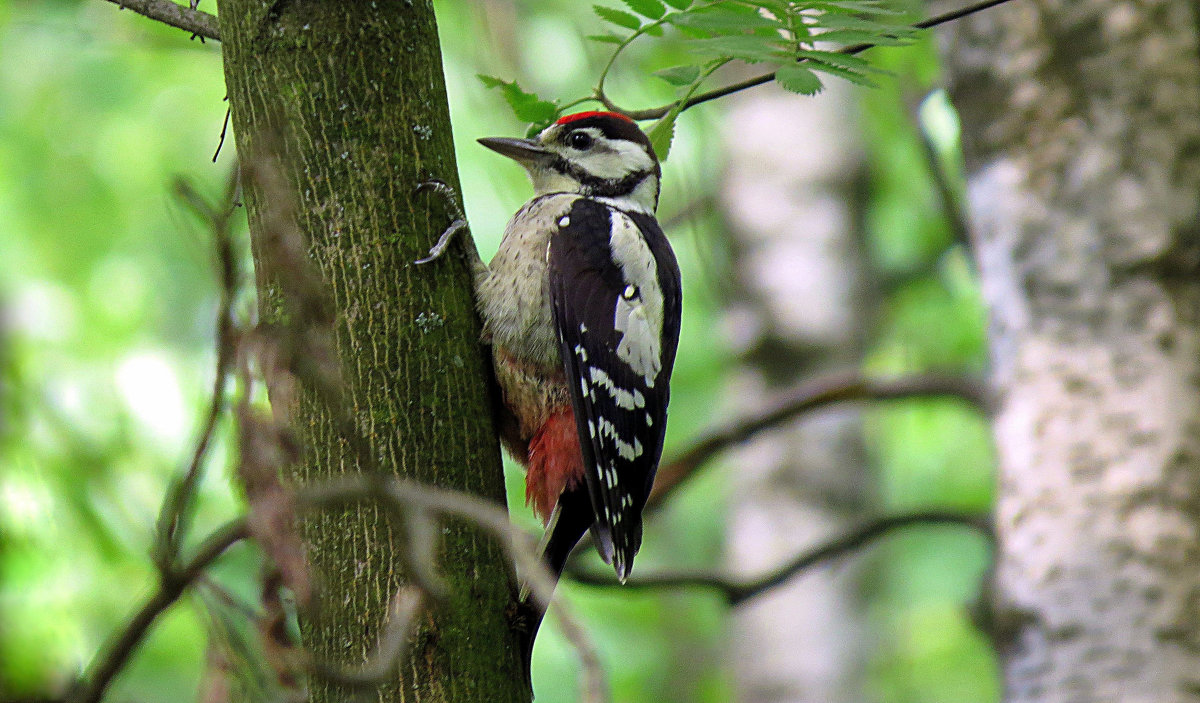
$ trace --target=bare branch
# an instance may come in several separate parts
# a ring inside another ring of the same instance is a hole
[[[987,389],[983,383],[977,380],[953,376],[927,375],[890,380],[876,380],[865,378],[857,373],[847,373],[819,379],[802,384],[754,416],[743,419],[700,439],[659,469],[652,492],[648,500],[647,509],[654,509],[705,463],[718,453],[763,431],[781,425],[803,413],[840,402],[859,400],[888,400],[935,396],[958,398],[986,412],[990,406]]]
[[[189,32],[194,36],[220,41],[218,20],[215,15],[176,4],[170,0],[108,0],[123,9],[128,9],[140,15]]]
[[[185,182],[178,183],[176,189],[181,198],[207,221],[212,231],[221,281],[221,292],[217,328],[217,358],[210,405],[188,465],[168,490],[160,511],[153,557],[159,572],[157,587],[152,595],[96,657],[67,699],[75,703],[87,703],[100,700],[108,686],[143,640],[158,617],[177,601],[187,588],[200,577],[205,569],[232,545],[248,535],[245,520],[237,520],[211,534],[201,543],[195,556],[189,561],[181,563],[182,543],[192,516],[192,505],[199,480],[225,400],[226,387],[236,344],[232,308],[237,286],[237,268],[231,232],[231,220],[237,187],[234,173],[222,206],[212,207]]]
[[[78,685],[67,697],[68,703],[96,703],[101,700],[106,689],[144,639],[150,628],[165,611],[173,605],[204,571],[233,545],[248,536],[245,520],[240,519],[229,523],[209,535],[200,545],[194,557],[177,569],[161,573],[157,587],[152,595],[130,619],[122,631],[113,638],[95,658]]]
[[[775,77],[775,72],[770,72],[714,90],[697,94],[684,101],[681,112],[699,104],[773,81]],[[927,29],[944,24],[1004,3],[1010,0],[982,0],[966,7],[929,18],[913,25],[917,29]],[[677,103],[673,102],[659,107],[640,110],[627,110],[618,106],[601,92],[593,97],[604,105],[606,109],[624,114],[633,119],[641,121],[661,118],[676,107]],[[847,55],[855,55],[875,47],[875,44],[864,43],[844,47],[838,52]],[[804,63],[807,59],[800,59],[799,63]]]
[[[715,590],[723,594],[731,606],[736,606],[787,582],[807,570],[851,553],[896,530],[917,525],[955,525],[969,527],[993,539],[992,528],[985,519],[975,516],[942,512],[923,512],[906,515],[881,518],[865,525],[859,529],[798,555],[782,566],[755,579],[740,581],[726,574],[705,571],[650,574],[632,578],[622,587],[637,589],[699,587]],[[601,587],[617,587],[621,585],[611,577],[571,568],[567,571],[571,579],[582,584]]]
[[[216,345],[217,351],[210,405],[188,467],[172,484],[160,511],[154,557],[161,570],[172,569],[191,518],[192,504],[206,457],[220,416],[225,404],[226,392],[236,343],[232,308],[238,285],[237,259],[234,248],[231,226],[237,191],[237,169],[230,176],[225,197],[221,205],[213,207],[185,181],[178,181],[175,187],[177,195],[207,222],[211,229],[221,288],[216,327]]]

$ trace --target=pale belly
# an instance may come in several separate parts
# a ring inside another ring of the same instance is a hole
[[[524,461],[521,448],[553,413],[570,405],[553,317],[548,285],[547,252],[552,233],[578,196],[562,194],[541,197],[528,202],[509,223],[500,246],[485,272],[478,277],[476,288],[486,338],[493,345],[495,370],[505,405],[516,419],[516,427],[504,433],[507,444],[517,459]]]

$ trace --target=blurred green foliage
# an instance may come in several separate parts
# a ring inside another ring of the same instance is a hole
[[[150,543],[158,508],[171,475],[186,461],[211,382],[217,291],[208,234],[170,194],[173,177],[185,176],[202,192],[219,193],[232,159],[232,143],[211,163],[225,111],[219,44],[204,44],[99,0],[0,2],[0,364],[0,694],[45,693],[70,681],[151,585]],[[936,61],[928,41],[915,47],[875,51],[869,59],[897,75],[862,93],[871,166],[868,248],[872,266],[889,286],[865,369],[881,375],[932,369],[980,373],[985,366],[984,315],[968,254],[947,225],[918,135],[914,107],[936,81]],[[586,2],[437,2],[465,204],[484,257],[494,252],[505,220],[530,193],[521,169],[478,148],[475,138],[524,132],[498,93],[481,88],[476,73],[520,79],[522,86],[546,97],[587,94],[612,47],[583,39],[602,30]],[[871,614],[880,639],[869,667],[872,689],[881,701],[992,701],[999,697],[991,651],[966,618],[989,554],[977,536],[919,529],[872,550]],[[567,585],[560,596],[578,611],[599,644],[617,701],[712,702],[732,700],[733,683],[725,649],[726,607],[703,593],[629,594]],[[986,425],[975,414],[952,402],[910,402],[867,411],[867,439],[886,511],[941,506],[982,512],[991,504],[993,463]],[[692,217],[670,230],[685,274],[685,317],[674,383],[667,455],[719,420],[712,412],[733,359],[717,337],[727,254],[717,217]],[[732,472],[714,466],[693,481],[649,525],[639,569],[719,566],[722,560],[724,498]],[[114,701],[192,697],[201,676],[208,620],[197,598],[176,606],[158,626],[109,696]],[[720,182],[719,101],[684,113],[679,121],[660,211],[665,221],[714,191]],[[608,80],[608,91],[622,106],[654,106],[673,99],[675,87],[648,74],[693,60],[679,43],[650,41],[630,47]],[[577,658],[555,629],[552,617],[535,655],[534,681],[539,703],[575,701]],[[228,479],[230,428],[224,426],[202,485],[197,534],[242,509]],[[211,575],[238,597],[253,603],[257,554],[239,547]],[[519,471],[508,468],[510,503],[516,520],[533,527]]]

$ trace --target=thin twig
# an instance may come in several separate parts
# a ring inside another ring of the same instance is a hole
[[[128,9],[140,15],[186,31],[197,37],[220,41],[218,20],[216,16],[208,13],[179,5],[169,0],[108,0],[123,9]]]
[[[910,110],[916,131],[945,220],[954,242],[969,249],[970,245],[970,229],[961,199],[955,188],[955,179],[948,169],[924,121],[920,119],[919,108]]]
[[[986,386],[978,380],[961,377],[938,375],[925,375],[889,380],[868,379],[857,373],[846,373],[806,382],[756,414],[702,437],[659,469],[647,506],[648,510],[655,508],[703,465],[718,453],[763,431],[781,425],[803,413],[840,402],[859,400],[887,400],[942,396],[960,399],[986,412],[991,407]]]
[[[798,555],[783,565],[755,579],[739,580],[726,574],[706,571],[649,574],[631,578],[623,588],[642,589],[696,587],[711,589],[723,594],[731,606],[736,606],[789,581],[807,570],[851,553],[896,530],[917,525],[956,525],[972,528],[992,538],[992,529],[985,519],[975,516],[942,512],[924,512],[881,518],[865,525],[854,531]],[[622,584],[608,576],[571,568],[568,573],[575,582],[591,586],[616,587]]]
[[[231,116],[231,108],[227,108],[222,127],[219,136],[219,141],[212,158],[212,162],[216,163],[227,136],[227,131]],[[228,96],[223,100],[228,101]]]
[[[217,351],[210,405],[188,466],[169,488],[160,512],[154,558],[160,569],[170,569],[177,557],[191,518],[192,506],[202,470],[223,408],[235,349],[233,307],[238,285],[237,259],[232,241],[231,222],[237,188],[237,173],[235,168],[229,180],[223,206],[213,207],[185,181],[176,182],[176,191],[180,198],[208,223],[211,229],[220,278],[221,291],[216,326],[216,341]]]
[[[717,89],[692,96],[684,101],[680,112],[702,103],[773,81],[775,77],[775,72],[770,72]],[[929,29],[1005,3],[1010,0],[984,0],[962,8],[932,17],[912,25],[916,29]],[[661,118],[677,106],[678,101],[654,108],[639,110],[629,110],[619,107],[601,91],[593,97],[602,103],[608,110],[624,114],[633,119],[641,121]],[[862,43],[844,47],[837,52],[846,55],[856,55],[878,45],[869,43]],[[798,62],[803,63],[808,60],[802,58]]]
[[[67,696],[68,703],[96,703],[101,700],[106,689],[144,639],[150,628],[165,611],[176,602],[207,568],[232,546],[248,536],[247,526],[242,518],[229,523],[213,532],[201,543],[192,559],[175,569],[161,573],[155,591],[129,620],[122,631],[105,646],[92,662],[77,688]]]

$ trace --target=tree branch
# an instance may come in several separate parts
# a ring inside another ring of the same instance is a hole
[[[164,612],[177,601],[191,584],[195,582],[204,571],[233,545],[248,536],[245,520],[238,519],[217,530],[202,542],[193,558],[177,569],[160,572],[158,585],[154,593],[129,620],[125,627],[96,657],[76,688],[65,699],[70,703],[98,703],[109,685],[144,639],[151,627]]]
[[[173,568],[192,516],[192,505],[206,458],[223,408],[236,345],[233,311],[239,276],[230,221],[236,208],[238,175],[236,167],[230,175],[225,196],[220,206],[213,207],[185,181],[179,180],[175,186],[177,195],[208,223],[212,231],[221,289],[216,326],[216,345],[217,351],[210,405],[189,464],[182,474],[172,482],[160,511],[154,557],[161,570]]]
[[[770,72],[720,88],[694,95],[683,102],[680,112],[702,103],[773,81],[775,77],[775,72]],[[912,25],[916,29],[927,29],[959,19],[1004,3],[1010,0],[982,0],[966,7],[929,18]],[[626,110],[613,103],[602,91],[593,97],[604,105],[608,110],[624,114],[633,119],[641,121],[661,118],[677,106],[677,101],[659,107],[640,110]],[[847,55],[856,55],[876,46],[870,43],[862,43],[844,47],[838,52]],[[798,63],[804,63],[807,59],[800,59]]]
[[[216,16],[208,13],[179,5],[169,0],[108,0],[123,9],[128,9],[140,15],[189,32],[194,36],[220,41],[218,21]]]
[[[801,553],[782,566],[755,579],[740,581],[726,574],[704,571],[650,574],[632,578],[622,586],[629,589],[701,587],[719,591],[731,606],[736,606],[787,582],[804,571],[846,555],[896,530],[916,525],[957,525],[972,528],[993,539],[992,527],[984,519],[969,515],[941,512],[923,512],[906,515],[881,518],[867,524],[852,532],[810,550]],[[619,587],[619,583],[610,577],[570,567],[568,574],[577,583],[599,587]]]
[[[714,455],[763,431],[780,425],[805,412],[840,402],[858,400],[888,400],[935,396],[957,398],[987,413],[991,404],[986,387],[978,380],[952,376],[928,375],[889,380],[866,379],[857,373],[847,373],[819,379],[802,384],[754,416],[741,420],[702,438],[659,469],[646,509],[654,509]]]

